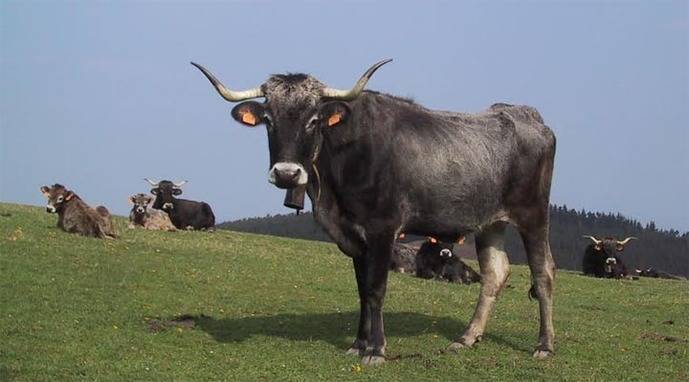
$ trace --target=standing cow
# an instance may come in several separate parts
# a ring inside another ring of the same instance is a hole
[[[57,213],[58,217],[57,226],[63,230],[70,233],[76,233],[84,236],[93,237],[104,239],[115,239],[117,236],[111,217],[107,208],[103,206],[99,206],[94,209],[87,205],[77,194],[61,185],[56,183],[51,187],[43,185],[40,189],[42,193],[48,200],[46,211],[49,213]]]
[[[202,66],[193,63],[206,77],[225,100],[240,103],[232,109],[233,119],[246,126],[266,125],[270,155],[269,181],[279,188],[290,189],[305,185],[313,206],[314,216],[342,251],[353,259],[360,300],[360,319],[356,338],[347,353],[363,356],[362,364],[377,364],[385,361],[385,339],[382,313],[393,243],[401,232],[453,242],[462,236],[474,231],[482,279],[479,301],[467,329],[448,348],[455,351],[472,346],[482,338],[492,306],[510,273],[504,246],[504,234],[507,223],[515,224],[523,239],[532,276],[532,294],[538,297],[540,308],[540,329],[534,357],[544,358],[554,353],[554,333],[552,321],[552,292],[555,268],[549,245],[549,198],[555,151],[555,137],[536,110],[530,107],[497,104],[478,114],[430,110],[410,100],[363,89],[376,69],[392,60],[384,60],[369,68],[350,90],[331,89],[312,76],[305,74],[272,75],[263,85],[250,90],[234,91],[227,88]],[[266,102],[244,101],[264,97]]]
[[[582,262],[582,269],[584,274],[590,276],[610,278],[625,278],[628,274],[627,268],[619,255],[624,249],[626,244],[631,240],[636,239],[635,237],[629,237],[621,241],[615,239],[611,237],[607,237],[601,240],[589,235],[585,235],[582,237],[590,239],[593,242],[586,247]]]
[[[210,230],[214,229],[215,223],[215,218],[211,208],[207,203],[175,198],[177,196],[182,194],[181,186],[187,181],[176,183],[166,180],[155,182],[145,178],[146,181],[153,187],[150,192],[156,197],[152,208],[166,211],[175,227],[179,229]]]

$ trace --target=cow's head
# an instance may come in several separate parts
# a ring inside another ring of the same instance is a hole
[[[428,237],[426,242],[423,244],[424,252],[432,256],[438,256],[442,260],[448,260],[456,255],[453,252],[454,245],[451,243],[442,242],[432,237]]]
[[[153,199],[151,196],[141,193],[129,196],[129,201],[132,205],[132,210],[130,211],[137,216],[141,216],[145,214],[149,205]]]
[[[167,180],[163,180],[159,182],[155,182],[146,178],[145,179],[152,187],[151,193],[156,196],[155,200],[153,204],[153,208],[169,212],[174,209],[174,197],[182,194],[181,186],[188,182],[184,181],[177,183]]]
[[[68,190],[62,185],[55,183],[52,187],[46,186],[42,186],[40,190],[44,196],[48,201],[46,207],[46,212],[51,213],[57,213],[61,212],[64,207],[64,204],[78,197],[72,191]]]
[[[619,253],[624,251],[625,245],[631,240],[637,239],[634,237],[628,237],[621,241],[611,237],[607,237],[599,240],[593,236],[587,235],[584,238],[588,238],[593,242],[591,244],[598,255],[604,257],[604,270],[606,274],[616,276],[616,270],[621,267],[621,265],[616,257]]]
[[[267,81],[257,88],[241,91],[233,91],[228,89],[207,70],[201,66],[192,62],[194,66],[201,70],[222,97],[229,102],[244,101],[234,107],[231,114],[234,119],[245,126],[253,127],[263,124],[267,126],[270,156],[269,182],[280,188],[289,189],[308,183],[308,171],[315,154],[320,130],[324,128],[333,128],[346,122],[350,113],[348,102],[354,100],[361,94],[370,78],[379,67],[392,60],[379,61],[367,70],[351,90],[340,90],[327,87],[314,77],[304,74],[273,75]],[[247,100],[261,97],[265,99],[263,103]]]

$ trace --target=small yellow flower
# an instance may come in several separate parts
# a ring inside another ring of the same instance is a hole
[[[351,371],[355,373],[359,373],[363,370],[360,364],[355,364],[351,366]]]

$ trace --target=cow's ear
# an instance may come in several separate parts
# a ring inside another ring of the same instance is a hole
[[[619,253],[620,252],[624,250],[624,246],[625,245],[617,243],[619,244],[616,245],[616,249]]]
[[[177,196],[182,194],[182,190],[178,188],[174,188],[172,192],[173,194],[173,195]]]
[[[594,244],[594,248],[596,251],[600,251],[602,249],[602,245],[600,244]]]
[[[50,194],[50,188],[47,186],[42,186],[40,189],[40,190],[44,196],[44,197],[49,198]]]
[[[238,122],[242,124],[247,126],[254,127],[259,124],[263,123],[264,107],[263,105],[255,101],[248,101],[240,103],[233,108],[231,113],[233,118]]]
[[[130,196],[128,199],[129,203],[131,204],[135,204],[134,197],[135,196]]]
[[[152,188],[150,191],[151,194],[156,195],[158,194],[158,188]]]
[[[343,123],[348,119],[350,112],[350,108],[346,103],[339,101],[332,101],[328,102],[321,106],[319,113],[319,120],[321,120],[326,127],[334,127]]]
[[[65,196],[65,200],[68,201],[70,200],[74,197],[74,193],[72,191],[68,191]]]

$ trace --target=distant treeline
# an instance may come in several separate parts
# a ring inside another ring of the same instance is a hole
[[[652,266],[671,273],[689,277],[689,232],[681,233],[676,230],[662,230],[657,228],[654,222],[643,225],[638,221],[626,218],[620,214],[580,211],[569,209],[565,206],[550,206],[551,222],[551,249],[559,269],[580,270],[583,251],[590,242],[581,235],[591,235],[601,238],[609,236],[621,239],[633,235],[639,239],[632,241],[627,245],[623,255],[628,268]],[[331,241],[327,235],[313,219],[310,213],[304,213],[298,216],[294,214],[249,218],[220,224],[218,228],[254,233],[323,241]],[[520,237],[514,229],[509,228],[506,245],[510,260],[514,264],[526,264],[526,257]],[[468,237],[465,244],[473,249],[473,237]]]

